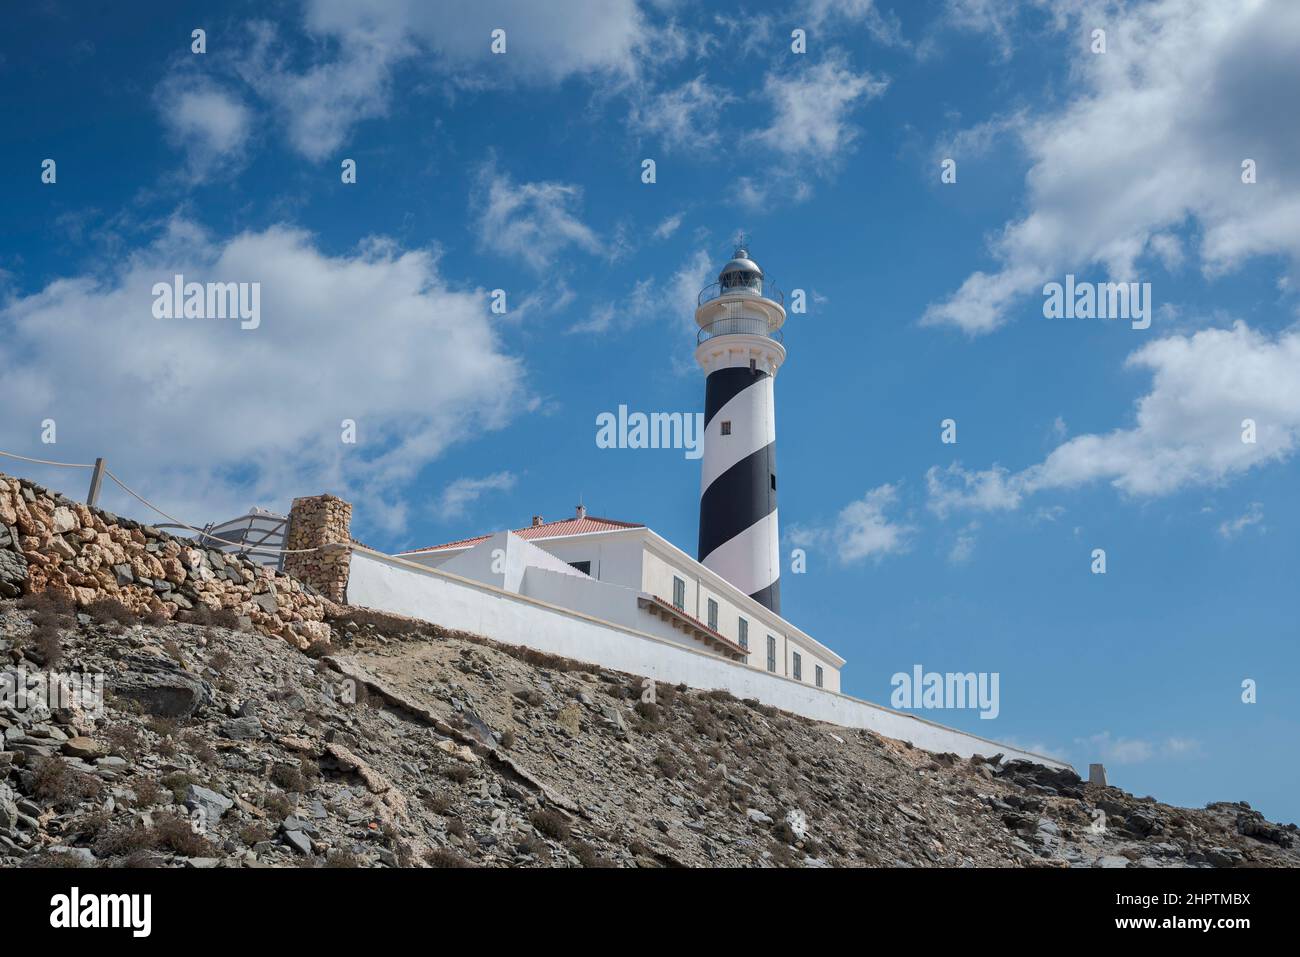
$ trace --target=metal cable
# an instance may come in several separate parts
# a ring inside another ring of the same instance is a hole
[[[9,452],[0,451],[0,456],[4,456],[31,463],[61,467],[78,468],[94,468],[94,464],[64,463],[28,457]]]
[[[116,483],[122,489],[147,507],[168,519],[176,525],[197,533],[206,540],[218,542],[242,549],[247,548],[247,543],[227,540],[213,535],[203,530],[183,522],[154,505],[125,484],[109,469],[105,466],[104,473]],[[302,549],[281,549],[259,546],[257,550],[263,552],[272,552],[280,554],[298,554],[314,552],[319,550],[324,546]]]

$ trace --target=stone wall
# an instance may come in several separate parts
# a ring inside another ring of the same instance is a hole
[[[183,612],[225,609],[249,620],[258,630],[304,648],[313,640],[331,637],[325,614],[338,610],[329,599],[289,575],[213,549],[201,549],[193,542],[73,501],[30,482],[0,474],[0,598],[52,590],[71,598],[81,608],[103,597],[116,599],[136,614],[160,614],[170,619]]]
[[[352,508],[350,503],[331,495],[320,495],[293,499],[284,546],[287,550],[314,549],[318,551],[299,554],[286,554],[284,564],[286,572],[295,578],[312,586],[334,602],[345,602],[351,550],[350,523]]]

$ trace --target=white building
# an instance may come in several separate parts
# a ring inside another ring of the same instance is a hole
[[[581,506],[573,518],[545,523],[537,516],[531,526],[403,553],[398,557],[660,637],[755,668],[838,693],[843,658],[643,525],[589,516]]]

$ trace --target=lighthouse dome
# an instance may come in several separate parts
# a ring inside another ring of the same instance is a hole
[[[736,249],[732,259],[726,263],[719,274],[718,281],[722,292],[752,292],[761,295],[763,283],[763,273],[759,265],[749,258],[747,250],[741,247]]]

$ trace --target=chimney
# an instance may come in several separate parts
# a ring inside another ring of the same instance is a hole
[[[585,518],[587,513],[585,506],[579,503],[576,508],[576,518],[580,520]]]
[[[537,527],[543,524],[544,522],[543,516],[539,515],[532,515],[532,527]]]

